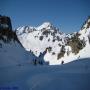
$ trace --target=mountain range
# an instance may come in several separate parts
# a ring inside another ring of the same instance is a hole
[[[58,65],[66,63],[79,59],[86,58],[90,58],[90,17],[88,17],[88,18],[82,26],[80,30],[80,31],[69,34],[66,34],[62,32],[56,27],[51,23],[49,22],[45,22],[41,25],[36,27],[28,26],[23,26],[18,28],[14,30],[12,28],[11,21],[9,17],[5,16],[0,16],[0,60],[1,58],[0,62],[1,66],[6,65],[18,64],[19,65],[25,63],[32,63],[36,65],[37,64],[41,64]]]

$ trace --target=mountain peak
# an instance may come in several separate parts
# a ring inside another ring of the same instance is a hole
[[[43,24],[37,27],[36,26],[37,30],[46,29],[53,29],[54,26],[49,22],[44,22]]]

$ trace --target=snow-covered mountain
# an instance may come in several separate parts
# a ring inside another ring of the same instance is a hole
[[[20,65],[24,63],[30,62],[35,56],[30,52],[27,52],[23,47],[19,41],[16,34],[12,29],[11,26],[11,22],[9,18],[10,17],[4,17],[6,16],[2,17],[4,16],[0,16],[0,67],[9,66],[16,65]]]
[[[1,30],[0,33],[0,67],[7,66],[18,65],[22,63],[24,63],[28,60],[28,56],[30,54],[28,54],[26,50],[25,52],[25,49],[21,46],[19,42],[16,38],[17,37],[13,37],[15,36],[13,32],[9,30]],[[12,37],[11,35],[12,33]]]
[[[38,58],[41,54],[42,53],[46,52],[43,57],[44,61],[49,63],[51,65],[55,65],[65,63],[67,63],[74,60],[81,58],[90,58],[90,18],[88,18],[88,19],[84,24],[80,31],[78,32],[77,32],[70,34],[66,34],[62,32],[52,24],[49,22],[45,22],[41,25],[36,27],[28,26],[19,27],[16,31],[16,34],[20,42],[24,48],[28,51],[33,52],[34,55]]]

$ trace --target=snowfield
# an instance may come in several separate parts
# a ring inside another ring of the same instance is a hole
[[[0,45],[2,43],[2,47],[0,49],[0,67],[12,66],[18,64],[27,63],[25,62],[30,62],[31,59],[32,61],[33,55],[30,54],[32,53],[29,53],[26,51],[25,50],[16,40],[15,42],[11,41],[12,42],[8,43],[0,42]],[[32,56],[32,57],[31,58],[31,56]]]
[[[78,60],[71,62],[67,64],[59,65],[54,66],[52,65],[53,66],[41,65],[42,66],[38,65],[34,66],[35,65],[30,65],[29,63],[20,65],[19,67],[19,65],[15,65],[11,66],[0,67],[0,90],[90,90],[90,59],[81,59],[83,60]]]

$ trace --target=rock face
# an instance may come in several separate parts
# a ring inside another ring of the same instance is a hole
[[[16,34],[12,29],[12,26],[10,18],[6,16],[0,16],[0,41],[1,39],[4,43],[8,43],[12,41],[16,41],[19,42]]]
[[[6,29],[6,28],[12,30],[11,19],[10,18],[6,16],[1,16],[0,14],[0,29],[3,29],[1,28]]]

